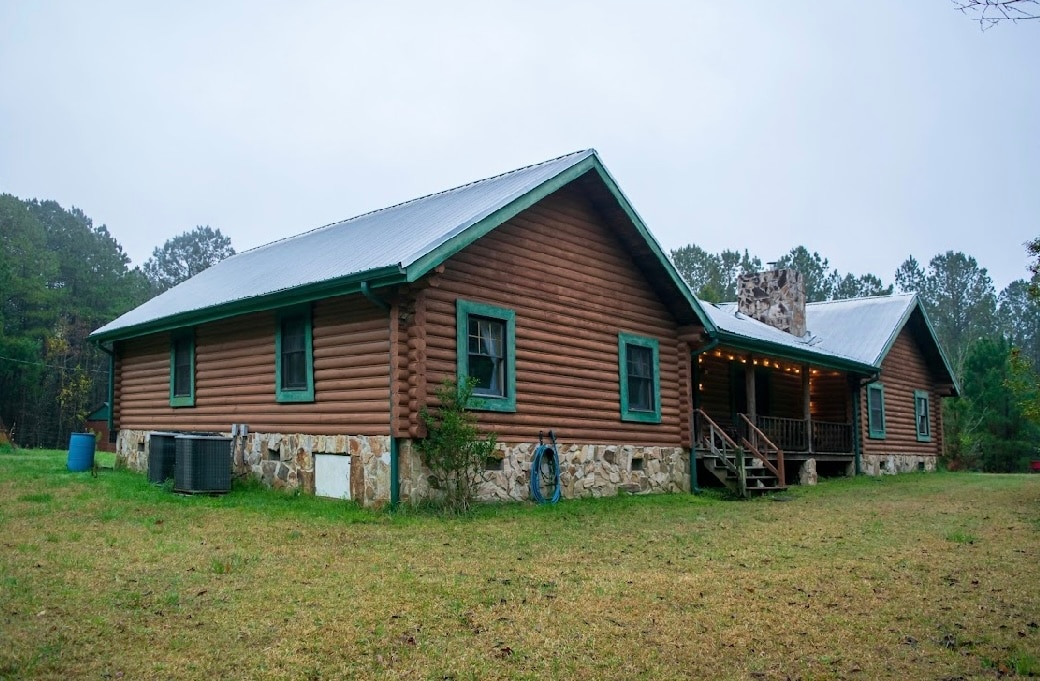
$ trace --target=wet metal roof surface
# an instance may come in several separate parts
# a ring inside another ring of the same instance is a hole
[[[473,225],[595,154],[595,150],[585,150],[338,222],[237,254],[226,259],[125,314],[94,332],[94,336],[114,336],[113,332],[149,324],[156,321],[314,285],[394,269],[402,271]]]
[[[917,303],[915,295],[909,294],[812,303],[806,305],[806,335],[797,337],[751,318],[739,312],[735,303],[713,304],[701,301],[702,306],[715,325],[721,330],[741,337],[786,347],[801,354],[818,355],[821,359],[837,358],[879,368],[885,352]]]

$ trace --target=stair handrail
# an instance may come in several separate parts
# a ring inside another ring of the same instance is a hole
[[[783,451],[766,436],[751,420],[746,414],[739,413],[738,416],[747,428],[750,437],[743,439],[751,454],[760,460],[777,478],[779,487],[786,487],[785,481],[783,457]],[[777,462],[775,466],[766,455],[762,453],[762,449],[775,455]]]
[[[736,463],[743,461],[742,456],[743,452],[733,439],[729,437],[719,424],[715,422],[701,409],[695,409],[693,414],[701,419],[701,424],[708,426],[708,432],[705,437],[700,433],[696,434],[698,438],[703,438],[711,452],[721,457],[723,464],[734,473],[738,473]]]

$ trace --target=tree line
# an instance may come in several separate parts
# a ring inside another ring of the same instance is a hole
[[[199,226],[158,246],[143,267],[132,267],[129,258],[104,224],[98,226],[79,208],[66,209],[54,201],[26,200],[4,193],[0,197],[0,424],[19,445],[34,447],[64,447],[71,433],[82,429],[87,414],[107,399],[109,356],[86,338],[90,332],[234,252],[229,239],[207,226]]]
[[[917,293],[962,388],[961,397],[944,401],[945,459],[949,467],[1004,472],[1024,470],[1031,458],[1040,458],[1035,443],[1040,442],[1040,373],[1040,238],[1025,245],[1033,260],[1031,280],[1018,279],[998,293],[986,269],[968,254],[951,251],[934,255],[926,266],[911,256],[900,265],[887,285],[877,274],[842,273],[830,266],[828,259],[799,245],[768,266],[795,269],[803,274],[808,302],[908,293]],[[724,250],[716,255],[693,244],[671,251],[672,261],[695,295],[708,302],[735,302],[737,276],[762,270],[762,259],[745,251]]]

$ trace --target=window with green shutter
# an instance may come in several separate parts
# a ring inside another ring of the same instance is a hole
[[[310,402],[314,400],[312,330],[311,312],[309,305],[284,310],[279,313],[277,320],[275,357],[276,365],[276,402]]]
[[[884,391],[884,386],[879,383],[867,384],[868,429],[868,437],[875,439],[885,439]]]
[[[915,390],[914,394],[915,416],[917,440],[921,442],[929,442],[931,439],[930,426],[930,402],[928,392],[921,390]]]
[[[625,333],[620,333],[618,337],[618,349],[621,419],[625,421],[633,421],[651,423],[661,423],[659,351],[658,340]]]

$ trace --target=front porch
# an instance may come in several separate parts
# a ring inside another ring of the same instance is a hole
[[[695,364],[693,433],[697,460],[727,486],[745,496],[751,491],[766,491],[784,488],[798,472],[803,462],[812,459],[828,474],[847,474],[855,459],[854,397],[859,378],[842,371],[721,347],[698,356]]]

